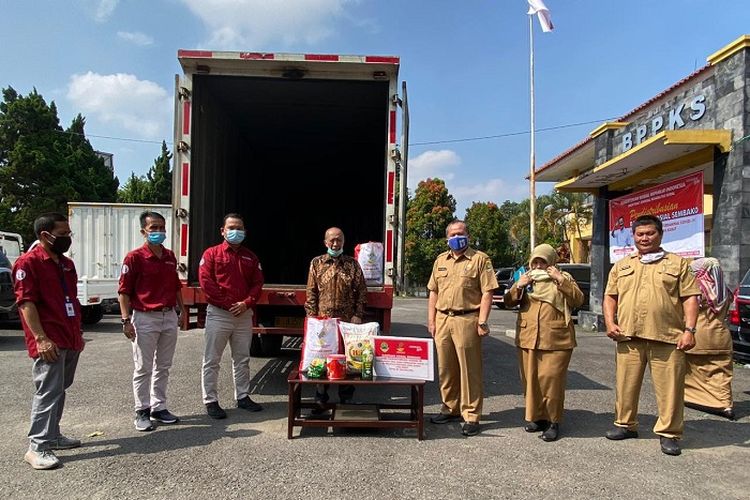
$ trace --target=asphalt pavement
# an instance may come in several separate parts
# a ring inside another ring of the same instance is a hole
[[[3,410],[0,414],[0,498],[307,498],[420,498],[431,499],[528,498],[750,498],[750,369],[735,365],[734,394],[739,421],[733,422],[687,409],[682,456],[670,457],[660,453],[658,437],[651,432],[657,412],[650,379],[647,374],[641,397],[640,438],[617,443],[602,437],[612,425],[614,401],[614,344],[602,334],[580,332],[570,367],[565,416],[559,441],[547,443],[523,431],[523,404],[513,340],[505,332],[514,326],[515,312],[494,309],[490,318],[491,334],[484,342],[485,399],[481,435],[469,438],[462,436],[458,422],[439,426],[426,423],[426,441],[418,441],[414,430],[353,430],[297,429],[293,440],[286,440],[287,375],[299,362],[299,339],[287,339],[280,358],[253,358],[251,367],[253,399],[264,405],[264,412],[252,413],[234,407],[229,352],[225,353],[220,378],[220,401],[230,414],[226,420],[209,420],[201,401],[200,373],[204,331],[194,330],[180,334],[169,386],[169,409],[183,419],[178,425],[162,426],[147,434],[133,430],[131,344],[123,337],[117,316],[109,316],[85,332],[86,345],[67,403],[61,429],[66,435],[84,440],[82,448],[57,452],[64,466],[52,471],[33,471],[23,460],[32,391],[31,362],[26,353],[20,324],[0,324],[0,378]],[[392,335],[425,336],[426,299],[395,299]],[[357,391],[354,401],[403,400],[408,393]],[[436,381],[426,387],[425,413],[432,414],[439,410],[439,393]]]

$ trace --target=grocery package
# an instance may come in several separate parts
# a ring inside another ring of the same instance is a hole
[[[326,360],[319,358],[314,358],[309,365],[307,369],[307,377],[312,378],[323,378],[326,372]]]
[[[361,375],[362,371],[362,351],[368,348],[372,352],[374,352],[374,338],[378,333],[380,325],[376,322],[358,324],[339,322],[339,329],[344,340],[344,350],[346,357],[347,373],[354,375]]]
[[[304,372],[308,370],[313,360],[318,359],[325,360],[329,354],[336,354],[340,352],[340,338],[338,330],[338,320],[333,318],[322,318],[306,317],[304,325],[304,333],[301,358],[299,366],[299,371]]]
[[[363,347],[361,357],[361,379],[366,380],[371,380],[373,377],[373,365],[374,353],[371,345],[368,344]]]
[[[327,374],[328,379],[333,380],[340,380],[346,378],[346,356],[342,354],[334,354],[327,356],[326,362]]]
[[[378,242],[359,243],[355,248],[354,255],[360,266],[363,272],[367,285],[378,286],[383,284],[383,244]]]

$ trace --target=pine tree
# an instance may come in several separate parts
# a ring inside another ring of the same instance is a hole
[[[3,89],[3,101],[0,105],[0,225],[1,229],[21,233],[26,241],[34,241],[33,222],[39,214],[50,211],[67,212],[67,202],[76,197],[76,190],[69,176],[69,172],[61,150],[64,139],[54,102],[48,105],[42,96],[34,90],[27,96],[20,96],[12,87]]]
[[[155,159],[153,165],[147,174],[147,178],[150,184],[152,203],[165,204],[171,204],[172,194],[172,171],[170,166],[170,162],[172,155],[168,149],[165,141],[163,141],[160,156]]]

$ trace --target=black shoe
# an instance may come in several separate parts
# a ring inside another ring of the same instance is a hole
[[[548,429],[543,432],[540,436],[541,439],[546,442],[551,442],[557,440],[559,435],[559,423],[550,423]]]
[[[665,454],[673,456],[677,456],[681,454],[681,449],[679,444],[676,438],[660,437],[661,451]]]
[[[328,410],[326,408],[322,407],[316,407],[311,410],[310,415],[315,417],[320,416],[327,414]]]
[[[607,431],[606,438],[610,440],[621,440],[634,438],[638,438],[638,432],[621,427],[618,426],[611,430]]]
[[[720,410],[719,415],[731,421],[735,421],[736,417],[735,413],[732,408],[727,408],[721,411]]]
[[[264,408],[260,404],[256,403],[248,396],[237,401],[237,407],[243,409],[253,412],[257,412],[262,410]]]
[[[474,436],[478,434],[480,429],[480,426],[478,422],[465,422],[462,427],[462,431],[461,431],[464,436]]]
[[[434,424],[444,424],[461,420],[461,416],[457,415],[450,415],[441,413],[437,415],[430,418],[430,422]]]
[[[223,419],[227,417],[226,413],[220,406],[218,402],[213,402],[205,404],[208,416],[214,419]]]
[[[548,420],[538,420],[528,423],[524,428],[524,430],[529,433],[538,432],[542,432],[547,430],[550,424]]]
[[[179,422],[179,417],[174,415],[166,409],[156,411],[151,411],[150,416],[150,420],[159,422],[163,424],[174,424]]]

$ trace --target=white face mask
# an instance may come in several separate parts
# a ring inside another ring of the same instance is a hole
[[[640,262],[646,264],[656,262],[663,258],[665,254],[665,251],[652,252],[654,253],[645,254],[640,257]]]

